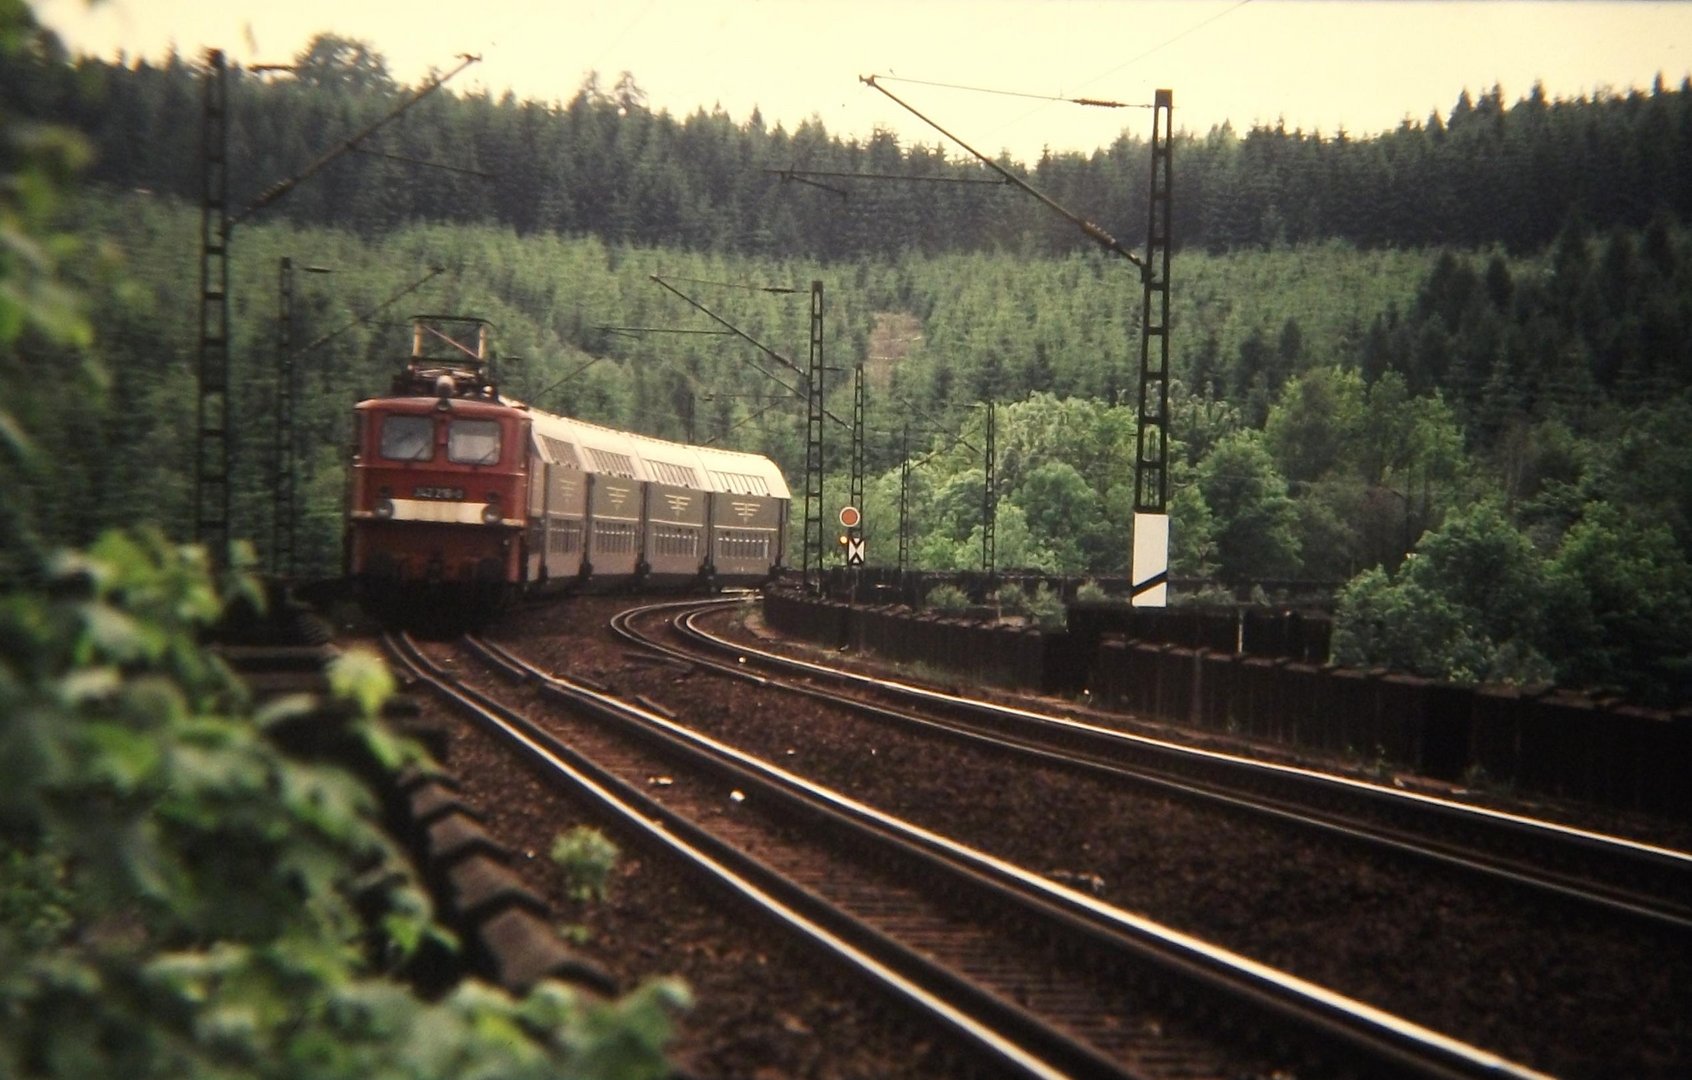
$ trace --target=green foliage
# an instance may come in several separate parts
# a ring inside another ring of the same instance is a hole
[[[319,33],[312,38],[305,49],[293,58],[293,76],[305,86],[326,90],[336,90],[354,93],[392,93],[396,87],[388,71],[385,59],[367,42],[327,33]]]
[[[1044,546],[1043,539],[1034,535],[1021,508],[1009,501],[1001,501],[995,511],[995,565],[999,568],[1021,568],[1050,571],[1058,561]],[[983,528],[976,524],[967,539],[955,548],[955,567],[961,569],[980,569],[982,564]]]
[[[1665,523],[1647,523],[1606,503],[1587,505],[1581,520],[1569,529],[1545,570],[1551,595],[1549,636],[1563,678],[1573,684],[1617,689],[1642,700],[1681,704],[1692,690],[1692,567]]]
[[[296,292],[296,341],[349,327],[314,350],[295,410],[302,443],[298,550],[310,575],[338,569],[347,401],[385,387],[398,348],[393,328],[360,320],[440,264],[447,270],[414,296],[419,309],[472,311],[497,323],[506,392],[599,423],[771,453],[792,478],[805,468],[804,418],[741,350],[701,336],[627,338],[606,325],[666,325],[691,315],[646,279],[659,270],[673,280],[825,284],[828,355],[870,358],[867,529],[872,560],[893,561],[900,453],[886,418],[912,423],[911,556],[919,569],[976,568],[982,560],[983,441],[981,400],[999,403],[996,542],[999,566],[1113,575],[1126,571],[1134,462],[1135,281],[1028,201],[963,195],[961,185],[886,185],[843,215],[829,194],[782,183],[770,169],[800,167],[966,175],[973,167],[887,138],[845,144],[812,122],[793,132],[702,111],[682,119],[650,112],[632,76],[553,105],[443,92],[392,132],[397,153],[438,161],[469,152],[498,180],[413,171],[383,158],[347,159],[239,231],[231,344],[234,426],[263,433],[273,413],[271,293],[280,256],[337,267]],[[1692,85],[1643,94],[1509,105],[1496,90],[1377,139],[1226,128],[1177,140],[1183,180],[1171,392],[1171,571],[1181,577],[1338,579],[1377,565],[1393,571],[1421,536],[1492,495],[1537,551],[1555,554],[1595,501],[1665,524],[1681,557],[1692,551],[1692,353],[1692,206],[1672,177],[1692,171]],[[0,88],[10,116],[67,122],[94,148],[95,193],[64,203],[61,180],[83,155],[61,129],[8,124],[1,275],[0,575],[33,572],[54,545],[88,546],[114,520],[187,532],[192,500],[193,298],[181,261],[196,245],[198,74],[190,64],[72,62],[10,10]],[[257,191],[315,156],[325,135],[377,117],[397,89],[372,45],[327,35],[306,44],[296,78],[232,77],[234,188]],[[1143,225],[1144,144],[1127,137],[1095,158],[1057,154],[1030,170],[1042,189],[1133,243]],[[1610,642],[1580,677],[1625,681],[1678,639],[1614,616],[1584,621],[1592,597],[1622,594],[1580,535],[1546,589],[1572,607],[1569,637]],[[785,356],[804,355],[806,306],[784,294],[694,285],[688,290]],[[272,490],[262,438],[243,441],[232,480],[236,532],[268,536]],[[1573,655],[1542,631],[1478,626],[1485,640],[1534,638],[1544,656]],[[838,505],[847,482],[830,431],[825,505]],[[902,326],[898,360],[881,361],[880,329]],[[843,402],[848,375],[831,374],[828,402]],[[108,251],[124,251],[129,270],[113,275]]]
[[[1091,253],[1092,240],[1060,224],[1036,201],[950,184],[877,185],[855,193],[845,212],[831,192],[786,182],[785,169],[972,179],[980,172],[974,161],[876,132],[865,141],[832,135],[814,118],[792,131],[702,108],[684,117],[652,112],[632,74],[607,89],[591,74],[567,102],[498,100],[457,83],[428,99],[383,138],[394,155],[487,170],[489,178],[411,167],[377,155],[350,158],[294,193],[280,212],[370,235],[409,221],[489,225],[521,235],[592,233],[611,243],[800,256],[813,263],[961,251],[1010,251],[1027,258]],[[1639,94],[1550,102],[1540,92],[1509,106],[1497,88],[1452,110],[1368,139],[1259,126],[1240,136],[1230,125],[1174,138],[1182,179],[1175,232],[1187,250],[1281,252],[1323,241],[1406,250],[1439,243],[1527,252],[1547,245],[1572,211],[1601,228],[1644,225],[1654,207],[1686,214],[1688,200],[1675,178],[1692,173],[1692,82]],[[193,198],[198,72],[175,57],[160,66],[63,57],[43,48],[0,76],[0,90],[89,135],[99,149],[101,182]],[[237,134],[235,190],[261,190],[390,107],[395,91],[385,59],[365,42],[318,34],[297,56],[293,77],[259,78],[231,69],[234,115],[260,118]],[[1012,163],[1055,201],[1091,218],[1132,247],[1143,240],[1147,148],[1141,131],[1094,152],[1045,155],[1038,163]],[[1021,317],[1003,312],[978,324],[997,371],[1051,371],[1060,395],[1095,394],[1104,387],[1068,384],[1082,374],[1023,351],[1012,330]],[[1429,293],[1445,320],[1462,319],[1462,290],[1473,280],[1507,303],[1522,280],[1472,272],[1450,275],[1453,288]],[[1277,364],[1295,355],[1312,330],[1296,307],[1260,327]],[[1628,267],[1662,267],[1635,243],[1626,257],[1606,249],[1586,256],[1617,280]],[[1286,372],[1258,373],[1271,399]],[[968,384],[972,395],[994,392],[991,378]]]
[[[61,126],[10,123],[0,129],[0,158],[6,165],[0,185],[0,344],[10,344],[30,330],[50,340],[78,346],[89,343],[89,326],[78,299],[59,277],[58,264],[76,242],[69,236],[52,229],[65,183],[89,162],[90,148],[85,138]],[[39,32],[33,29],[0,38],[0,58],[16,64]]]
[[[1217,609],[1232,609],[1237,605],[1237,601],[1234,591],[1213,583],[1207,583],[1194,590],[1173,591],[1170,597],[1170,607],[1193,607]],[[1253,586],[1252,604],[1268,604],[1268,599],[1261,589]]]
[[[616,845],[600,831],[588,826],[578,826],[555,837],[550,853],[552,860],[565,872],[569,894],[577,900],[603,900],[607,897],[610,876],[620,852]]]
[[[1378,664],[1459,682],[1551,682],[1556,672],[1546,655],[1546,567],[1530,540],[1509,521],[1499,504],[1486,501],[1448,516],[1441,529],[1427,534],[1395,577],[1380,569],[1365,571],[1339,593],[1332,651],[1339,664]]]
[[[1335,662],[1350,666],[1383,665],[1395,669],[1471,683],[1492,675],[1492,643],[1479,639],[1465,620],[1465,612],[1439,593],[1413,578],[1397,580],[1378,567],[1355,578],[1339,593],[1332,651]]]
[[[1027,600],[1028,613],[1036,626],[1046,629],[1062,629],[1067,623],[1067,611],[1061,596],[1056,593],[1045,583],[1041,582],[1036,588],[1034,595]]]
[[[1482,502],[1450,516],[1442,528],[1428,534],[1396,576],[1377,568],[1358,576],[1339,594],[1333,652],[1341,664],[1379,664],[1460,681],[1551,682],[1612,689],[1646,702],[1669,703],[1682,699],[1692,672],[1692,568],[1664,525],[1644,525],[1606,504],[1590,504],[1550,559],[1542,555],[1494,502]]]
[[[1479,636],[1500,642],[1512,639],[1534,642],[1543,636],[1541,601],[1545,589],[1543,561],[1529,539],[1511,522],[1498,502],[1484,501],[1450,515],[1441,529],[1424,535],[1404,575],[1438,592],[1461,609]]]
[[[1211,579],[1217,575],[1216,521],[1196,481],[1196,469],[1177,460],[1171,467],[1171,493],[1169,506],[1170,526],[1170,569],[1173,576]]]
[[[8,934],[15,935],[17,952],[32,953],[47,950],[75,928],[74,897],[68,888],[69,870],[62,859],[51,853],[26,851],[20,848],[10,847],[0,853],[0,925],[9,928]]]
[[[45,591],[0,594],[0,834],[7,847],[0,880],[0,1071],[8,1075],[177,1077],[250,1076],[662,1076],[668,1012],[686,997],[671,984],[654,984],[619,1002],[600,1004],[560,987],[543,987],[522,1002],[469,983],[428,1005],[382,973],[438,931],[408,863],[386,838],[372,793],[346,772],[284,758],[249,715],[243,689],[196,638],[222,609],[199,549],[172,546],[156,535],[112,533],[84,554],[65,553],[48,571]],[[380,698],[368,660],[346,663],[336,680],[361,691],[367,725]]]
[[[1072,574],[1087,568],[1086,536],[1098,528],[1102,518],[1100,497],[1078,470],[1064,461],[1048,461],[1031,470],[1012,497],[1025,515],[1032,533],[1041,537],[1051,554],[1051,562],[1040,569]]]
[[[299,702],[282,702],[254,715],[245,690],[199,638],[233,600],[259,605],[249,548],[239,545],[222,580],[212,579],[203,550],[171,544],[157,528],[107,531],[102,514],[149,521],[169,516],[167,492],[181,487],[183,416],[155,406],[184,400],[160,323],[94,352],[73,284],[107,288],[120,319],[145,308],[145,294],[99,274],[53,232],[47,216],[63,182],[58,137],[17,124],[18,80],[61,64],[22,6],[0,0],[0,143],[0,372],[10,389],[0,421],[0,1076],[180,1078],[273,1077],[658,1077],[670,1071],[661,1054],[671,1010],[686,1003],[679,987],[659,982],[609,1004],[549,983],[520,1000],[469,982],[429,1004],[389,975],[429,939],[446,940],[405,860],[384,834],[374,794],[342,769],[287,758],[264,736],[268,726],[298,713]],[[368,659],[350,658],[337,677],[363,711],[355,726],[379,759],[395,763],[411,751],[381,730],[374,712],[383,691]],[[120,410],[87,392],[117,368]],[[121,348],[137,348],[146,362],[125,372]],[[58,546],[65,537],[87,533],[86,550]],[[177,454],[146,453],[152,442],[177,445]],[[138,216],[141,229],[160,220],[151,210]],[[159,278],[182,277],[167,259]],[[125,499],[148,512],[123,515]]]
[[[331,662],[328,674],[332,697],[353,703],[361,720],[355,723],[349,733],[359,738],[372,759],[385,769],[395,771],[408,764],[420,763],[423,755],[420,747],[414,743],[395,737],[386,726],[368,719],[378,716],[381,706],[394,693],[395,681],[386,663],[379,655],[363,648],[351,648],[342,653]]]
[[[1364,384],[1358,373],[1340,368],[1313,368],[1292,382],[1276,405],[1271,408],[1264,431],[1266,445],[1283,475],[1293,481],[1315,481],[1333,472],[1355,472],[1357,458],[1364,437]]]
[[[1371,534],[1366,526],[1375,525],[1379,529],[1378,519],[1386,512],[1397,508],[1382,506],[1382,500],[1370,498],[1370,492],[1355,480],[1328,479],[1303,485],[1295,501],[1302,576],[1312,581],[1346,581],[1366,565],[1396,562],[1407,546],[1392,545],[1389,552],[1371,551],[1366,544]]]
[[[1083,582],[1076,588],[1076,600],[1083,603],[1095,603],[1104,601],[1107,597],[1105,590],[1095,581],[1090,579]]]
[[[927,608],[945,614],[960,614],[970,606],[969,597],[962,589],[954,585],[948,583],[936,586],[928,591],[923,601]]]
[[[1591,497],[1629,508],[1642,520],[1657,520],[1669,528],[1681,552],[1692,554],[1692,441],[1685,436],[1692,430],[1692,389],[1627,410],[1611,410],[1591,431],[1590,437],[1567,451],[1573,457],[1592,455],[1598,459],[1587,490]],[[1577,475],[1570,466],[1567,475]]]
[[[80,298],[64,280],[60,264],[77,249],[77,240],[56,225],[65,184],[89,159],[86,139],[60,126],[19,122],[9,95],[0,94],[0,379],[9,389],[0,407],[0,581],[16,578],[37,566],[52,542],[41,537],[30,485],[48,474],[48,461],[31,432],[39,411],[53,403],[40,392],[24,350],[55,352],[54,364],[76,380],[84,396],[100,390],[99,367],[83,362],[92,333]],[[37,26],[27,6],[10,3],[0,10],[0,69],[29,69],[50,48],[51,38]]]
[[[1061,628],[1066,623],[1066,610],[1061,597],[1044,582],[1039,582],[1032,594],[1018,584],[1012,583],[1003,585],[998,589],[997,598],[1000,611],[1005,614],[1027,617],[1034,625],[1044,628]]]
[[[1221,575],[1234,581],[1293,576],[1299,570],[1299,543],[1296,528],[1296,509],[1259,432],[1247,431],[1226,437],[1198,467],[1197,484],[1214,519],[1214,535]]]
[[[1012,583],[1000,586],[996,593],[997,605],[1002,613],[1013,615],[1026,615],[1029,611],[1029,595],[1019,584]]]

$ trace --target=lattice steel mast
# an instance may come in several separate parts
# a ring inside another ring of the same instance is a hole
[[[211,50],[208,55],[209,73],[204,90],[201,137],[202,209],[200,244],[200,287],[196,429],[194,539],[205,547],[214,565],[226,565],[229,555],[230,531],[229,357],[228,250],[229,233],[227,147],[227,70],[222,50]]]
[[[995,403],[990,400],[985,403],[985,444],[984,467],[982,569],[990,584],[996,569],[996,414]]]
[[[852,439],[852,455],[849,488],[848,505],[863,510],[865,479],[865,433],[866,389],[863,363],[859,362],[855,367]]]
[[[1168,563],[1168,432],[1170,272],[1172,232],[1171,208],[1172,91],[1159,89],[1155,96],[1145,259],[1141,266],[1143,286],[1133,545],[1131,569],[1132,603],[1136,606],[1164,607],[1167,602]]]
[[[824,415],[823,282],[815,279],[811,284],[810,346],[807,376],[807,433],[804,541],[802,585],[809,592],[813,568],[821,585],[823,542],[823,423]]]
[[[1157,90],[1154,102],[1154,128],[1151,163],[1152,177],[1146,257],[1143,261],[1100,226],[1074,214],[883,87],[873,75],[859,78],[954,142],[995,172],[1080,228],[1092,240],[1139,268],[1142,282],[1142,325],[1135,477],[1135,508],[1131,562],[1132,602],[1137,606],[1164,606],[1167,601],[1168,559],[1167,470],[1169,265],[1171,244],[1170,183],[1172,136],[1172,90]],[[1154,360],[1151,339],[1155,336],[1160,343]]]
[[[276,431],[273,482],[273,500],[271,572],[279,576],[292,576],[295,570],[294,467],[295,362],[292,337],[293,321],[293,263],[290,257],[282,256],[279,266],[277,332],[276,411]]]
[[[229,261],[232,230],[238,223],[289,193],[293,188],[345,153],[359,149],[360,143],[480,58],[466,54],[452,71],[434,77],[381,118],[339,144],[297,174],[274,185],[238,214],[230,216],[228,194],[228,116],[227,67],[222,50],[208,50],[201,139],[202,217],[200,244],[200,329],[198,347],[198,386],[195,470],[194,540],[204,546],[213,565],[226,566],[230,553],[232,448],[229,393],[230,379]]]
[[[903,425],[901,452],[899,511],[898,568],[902,582],[904,573],[909,567],[909,497],[910,461],[909,425],[908,421]]]

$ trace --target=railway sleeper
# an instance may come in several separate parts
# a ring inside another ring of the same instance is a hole
[[[448,905],[454,918],[467,925],[472,925],[492,917],[509,908],[522,908],[544,918],[550,916],[550,910],[546,902],[525,884],[519,876],[509,868],[487,856],[477,855],[459,862],[447,874]]]
[[[465,807],[443,814],[423,830],[423,852],[430,874],[443,882],[457,861],[483,854],[506,864],[512,859],[510,850],[488,833],[476,816]]]
[[[395,777],[396,831],[408,836],[427,886],[444,920],[457,932],[464,946],[455,971],[432,970],[426,978],[441,989],[465,973],[474,973],[513,993],[522,994],[543,978],[556,978],[593,993],[608,996],[616,994],[616,982],[601,968],[566,945],[552,924],[550,906],[510,868],[513,853],[485,830],[480,812],[462,799],[457,781],[448,774],[411,766]]]
[[[404,793],[404,826],[409,832],[414,843],[426,836],[428,829],[444,817],[456,813],[480,820],[481,815],[461,798],[456,787],[432,777]]]
[[[524,993],[543,980],[554,978],[609,997],[618,993],[617,984],[605,971],[567,948],[550,922],[524,907],[509,907],[479,924],[473,934],[466,935],[473,944],[471,960],[501,986],[514,993]]]

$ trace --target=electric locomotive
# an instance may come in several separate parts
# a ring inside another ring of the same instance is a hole
[[[405,620],[421,613],[465,623],[480,620],[514,595],[549,589],[567,591],[632,585],[721,587],[764,583],[782,567],[790,492],[776,464],[763,456],[670,442],[547,413],[501,395],[493,378],[490,323],[460,316],[414,316],[411,353],[387,396],[364,400],[355,407],[356,428],[346,535],[347,571],[367,605],[386,618]]]

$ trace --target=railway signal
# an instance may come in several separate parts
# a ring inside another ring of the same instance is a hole
[[[866,546],[861,534],[862,516],[861,512],[856,505],[846,505],[841,508],[838,515],[839,524],[845,531],[838,536],[838,543],[849,567],[860,567],[864,565]]]

